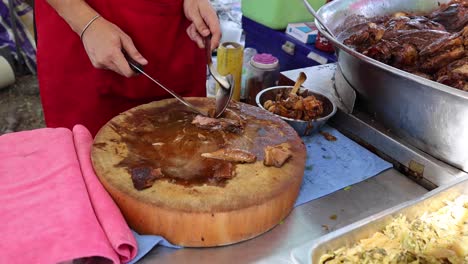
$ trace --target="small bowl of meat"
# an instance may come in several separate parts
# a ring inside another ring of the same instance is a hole
[[[300,136],[308,136],[318,132],[321,127],[336,113],[337,109],[334,103],[329,98],[322,94],[317,92],[302,88],[297,91],[297,93],[292,93],[294,87],[288,86],[276,86],[262,90],[256,97],[256,102],[258,106],[278,116],[292,126]]]

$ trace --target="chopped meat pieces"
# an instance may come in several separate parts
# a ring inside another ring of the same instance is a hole
[[[437,73],[437,81],[444,84],[455,87],[464,91],[468,91],[468,57],[455,61],[443,68]]]
[[[303,99],[303,104],[305,111],[304,120],[306,121],[318,118],[322,115],[324,111],[323,107],[323,103],[315,97],[313,96],[308,96]]]
[[[219,165],[214,168],[215,170],[213,177],[217,179],[230,179],[234,177],[234,167],[231,162],[227,162],[223,163],[219,163],[217,164]]]
[[[443,25],[450,31],[457,31],[464,27],[468,22],[468,6],[467,2],[460,1],[453,1],[454,3],[449,5],[445,5],[441,8],[430,15],[430,18],[434,21],[439,23]],[[457,2],[462,2],[458,4]]]
[[[339,38],[343,39],[343,43],[352,47],[363,54],[374,59],[392,66],[431,80],[463,90],[468,90],[467,81],[460,72],[464,69],[462,64],[466,62],[468,55],[468,0],[454,0],[449,3],[440,5],[438,9],[426,14],[414,14],[398,12],[393,15],[376,17],[364,21],[360,20],[355,25],[351,25],[340,34]],[[451,72],[450,68],[455,70],[455,65],[459,72]]]
[[[463,41],[461,37],[452,37],[444,40],[446,41],[440,41],[428,46],[427,49],[423,49],[420,53],[421,56],[424,56],[424,62],[421,63],[421,69],[427,72],[432,73],[454,61],[464,57],[465,55],[465,50],[463,46]]]
[[[235,120],[224,118],[214,118],[198,115],[193,119],[192,124],[193,124],[200,128],[208,130],[219,130],[236,133],[241,133],[243,130],[243,124],[239,121],[241,120]]]
[[[231,162],[246,163],[252,163],[256,161],[256,156],[252,153],[244,150],[231,148],[225,148],[209,153],[202,153],[201,156],[205,158],[208,158],[222,160]]]
[[[403,43],[400,47],[396,48],[397,53],[393,54],[394,58],[394,65],[398,67],[399,66],[400,67],[411,66],[415,64],[418,59],[418,52],[415,46],[412,45],[407,43]]]
[[[288,145],[283,143],[283,144],[278,145],[274,146],[268,146],[264,149],[265,153],[264,164],[266,166],[274,166],[279,168],[283,166],[283,165],[292,155],[292,153],[289,148]]]
[[[336,137],[327,132],[321,131],[320,134],[328,141],[336,141],[337,139]]]
[[[142,190],[148,188],[152,186],[156,180],[156,179],[164,177],[164,176],[159,168],[157,169],[153,169],[149,167],[136,167],[138,168],[133,168],[131,171],[131,176],[134,187],[138,190]]]
[[[302,95],[290,94],[284,94],[281,92],[276,95],[275,101],[267,100],[264,104],[264,108],[269,111],[273,113],[284,117],[301,120],[307,121],[311,120],[316,119],[322,116],[324,112],[323,102],[316,98],[315,96],[311,95],[304,97]],[[283,99],[286,95],[287,99]]]

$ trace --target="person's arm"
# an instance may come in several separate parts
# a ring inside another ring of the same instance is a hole
[[[130,77],[135,74],[130,67],[122,52],[122,48],[133,59],[142,65],[146,65],[147,61],[138,51],[134,45],[130,37],[126,34],[118,27],[101,16],[92,22],[83,34],[82,39],[85,49],[94,67],[102,69],[108,69],[116,72],[124,76]],[[98,13],[83,0],[46,0],[69,25],[73,31],[80,35],[85,27]]]

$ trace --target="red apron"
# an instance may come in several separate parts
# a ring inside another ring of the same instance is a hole
[[[120,113],[138,105],[161,99],[171,97],[168,93],[141,75],[136,77],[126,78],[107,70],[94,69],[78,36],[45,0],[40,0],[35,2],[38,43],[37,42],[38,77],[46,124],[50,127],[66,127],[71,128],[76,124],[81,124],[87,127],[93,135],[109,120]],[[183,15],[183,0],[90,0],[86,2],[106,19],[118,26],[132,38],[136,47],[149,62],[144,71],[157,78],[160,82],[184,96],[206,96],[206,61],[203,51],[186,35],[186,29],[190,23]]]

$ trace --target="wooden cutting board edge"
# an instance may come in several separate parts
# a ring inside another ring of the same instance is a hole
[[[173,244],[188,247],[207,247],[227,245],[247,240],[267,232],[281,222],[292,210],[301,185],[305,166],[305,147],[302,143],[304,155],[294,156],[300,160],[294,160],[296,165],[289,185],[283,192],[259,204],[224,212],[185,212],[144,202],[116,188],[103,177],[96,173],[102,183],[119,207],[130,227],[140,234],[146,234],[161,235]],[[93,147],[91,157],[95,170],[102,173],[106,169],[101,167],[101,163],[97,162],[95,157],[97,149]],[[149,107],[149,103],[143,107]]]
[[[288,216],[292,210],[300,189],[302,179],[302,174],[289,187],[286,191],[261,204],[226,212],[202,213],[184,212],[161,207],[156,207],[149,203],[145,203],[118,190],[104,180],[100,179],[105,188],[116,202],[130,227],[140,234],[146,234],[161,235],[173,244],[186,247],[210,247],[227,245],[251,239],[268,231],[277,225]]]

